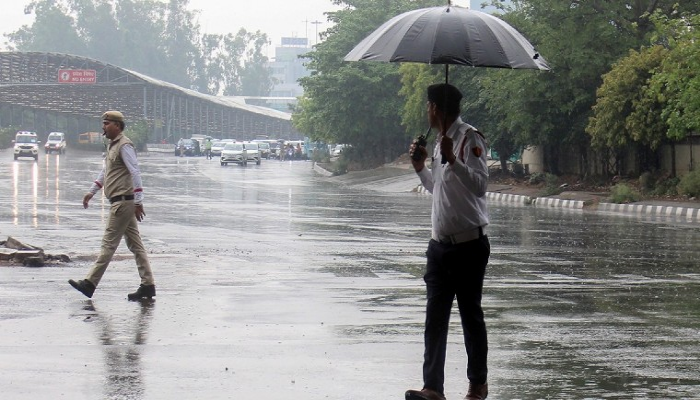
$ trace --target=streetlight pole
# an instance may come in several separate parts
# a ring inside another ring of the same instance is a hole
[[[308,38],[308,25],[310,21],[308,19],[304,19],[306,20],[301,21],[305,23],[305,38],[309,39]]]
[[[315,20],[316,21],[311,21],[310,23],[315,25],[315,46],[318,42],[318,25],[322,23],[321,21]]]

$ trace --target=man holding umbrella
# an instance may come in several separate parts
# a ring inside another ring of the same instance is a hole
[[[485,195],[488,182],[488,169],[486,161],[486,141],[482,134],[459,118],[462,95],[456,87],[448,84],[436,84],[427,88],[429,125],[440,132],[435,148],[431,171],[426,168],[427,149],[417,143],[411,144],[410,151],[413,166],[424,187],[433,194],[432,207],[432,236],[426,253],[427,265],[424,278],[427,290],[423,375],[424,385],[422,390],[408,390],[405,395],[407,400],[444,400],[444,371],[449,321],[453,300],[457,298],[468,359],[467,368],[469,387],[466,399],[485,399],[488,393],[487,378],[487,335],[481,303],[484,275],[490,252],[490,243],[484,231],[489,222]]]

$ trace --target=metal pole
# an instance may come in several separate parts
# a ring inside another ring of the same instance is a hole
[[[322,23],[321,21],[316,20],[311,22],[311,23],[315,25],[315,46],[318,42],[318,25]]]

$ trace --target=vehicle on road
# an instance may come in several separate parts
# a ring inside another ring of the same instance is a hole
[[[261,156],[261,158],[268,159],[270,159],[271,153],[271,151],[270,144],[265,142],[256,142],[259,148]]]
[[[213,140],[212,143],[211,152],[212,156],[221,156],[222,151],[225,146],[227,142],[220,140]]]
[[[251,142],[258,143],[260,148],[262,157],[266,159],[274,159],[279,158],[279,151],[280,141],[273,139],[256,139]]]
[[[78,139],[78,144],[102,144],[103,142],[103,134],[98,132],[87,132],[79,134]]]
[[[258,142],[243,142],[243,146],[246,151],[247,161],[256,163],[256,165],[260,165],[262,157]]]
[[[175,156],[197,156],[201,155],[200,145],[198,141],[193,139],[189,139],[181,138],[175,146]]]
[[[35,132],[27,131],[18,131],[13,141],[14,149],[14,160],[16,160],[20,157],[27,157],[32,158],[36,161],[38,161],[39,146],[40,142]]]
[[[66,145],[65,134],[62,132],[51,132],[48,136],[47,140],[45,144],[45,153],[48,154],[52,152],[56,152],[60,154],[65,154]]]
[[[227,165],[230,163],[234,163],[242,165],[247,165],[247,152],[242,143],[227,143],[221,152],[220,161],[221,166]]]

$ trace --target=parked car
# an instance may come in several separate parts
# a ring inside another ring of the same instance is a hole
[[[337,144],[332,151],[331,156],[336,157],[340,156],[343,151],[348,145],[344,144]]]
[[[259,144],[254,142],[243,142],[243,146],[246,151],[247,159],[248,162],[255,162],[257,166],[261,164],[261,152],[259,148]]]
[[[221,152],[220,161],[221,166],[227,165],[230,163],[234,163],[242,165],[247,165],[247,152],[242,143],[227,143]]]
[[[35,161],[38,161],[38,146],[40,142],[35,132],[25,131],[18,131],[13,142],[14,160],[16,160],[20,157],[27,157],[34,158]]]
[[[200,145],[198,141],[193,139],[187,139],[181,138],[178,142],[175,147],[175,156],[197,156],[201,155]]]
[[[45,153],[48,154],[52,152],[56,152],[60,154],[65,154],[66,145],[65,134],[62,132],[51,132],[48,136],[47,140],[45,144]]]

